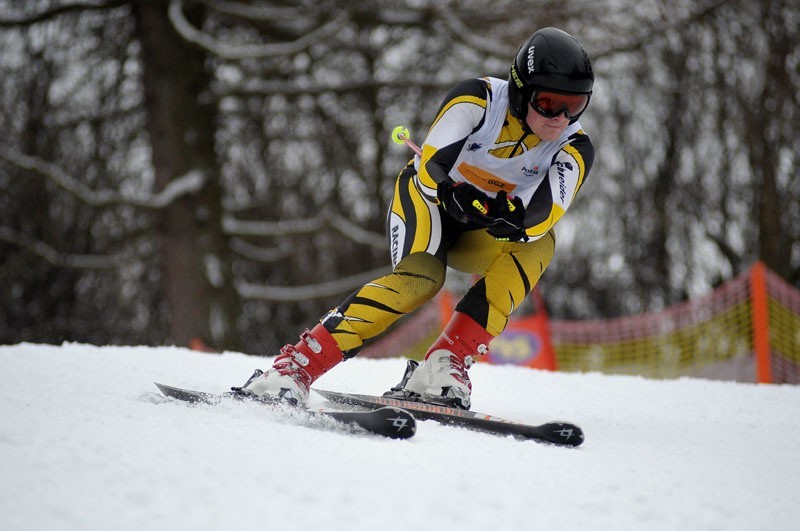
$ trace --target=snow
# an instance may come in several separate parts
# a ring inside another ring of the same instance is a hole
[[[424,421],[412,440],[400,441],[307,427],[256,404],[238,403],[216,406],[194,406],[161,398],[152,381],[218,392],[244,381],[256,366],[264,368],[270,361],[234,353],[203,354],[177,348],[106,347],[72,344],[57,346],[22,344],[0,348],[0,530],[180,530],[257,529],[318,530],[437,529],[468,530],[555,529],[742,530],[795,528],[800,520],[800,423],[797,416],[800,388],[793,386],[765,386],[686,379],[664,382],[631,377],[545,372],[506,366],[476,365],[472,370],[474,410],[532,423],[563,418],[583,426],[587,438],[583,447],[568,449],[472,432]],[[373,360],[356,358],[340,366],[317,382],[320,388],[378,394],[401,378],[403,359]]]

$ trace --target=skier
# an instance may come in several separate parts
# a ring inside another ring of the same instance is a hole
[[[337,364],[356,355],[363,343],[387,329],[393,322],[431,300],[443,286],[447,267],[481,276],[458,303],[450,321],[418,366],[411,362],[401,383],[386,394],[400,398],[435,402],[469,410],[472,386],[467,371],[476,356],[487,353],[490,341],[505,329],[510,314],[534,287],[555,253],[554,225],[563,216],[588,175],[594,159],[594,147],[578,121],[592,94],[594,75],[590,59],[580,43],[568,33],[555,28],[545,28],[535,32],[520,48],[512,63],[508,80],[486,77],[462,81],[447,94],[417,156],[398,174],[388,219],[388,232],[393,272],[364,285],[327,313],[313,329],[304,331],[298,344],[284,346],[268,372],[256,371],[237,392],[261,397],[266,395],[297,404],[306,402],[311,384]]]

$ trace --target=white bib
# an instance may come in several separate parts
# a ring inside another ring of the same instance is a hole
[[[494,78],[487,78],[492,88],[492,97],[488,100],[484,122],[480,128],[468,137],[449,175],[455,181],[466,181],[494,196],[501,190],[505,190],[507,194],[520,197],[527,206],[537,188],[545,177],[553,162],[554,157],[562,147],[566,145],[570,136],[581,129],[579,122],[571,123],[557,141],[540,141],[535,147],[528,149],[523,142],[517,147],[512,158],[498,156],[492,152],[505,148],[504,152],[509,153],[520,139],[498,143],[508,112],[507,81]]]

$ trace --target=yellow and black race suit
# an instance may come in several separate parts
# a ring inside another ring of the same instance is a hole
[[[455,310],[466,313],[495,337],[504,330],[509,316],[536,284],[553,257],[555,245],[554,226],[572,203],[590,171],[594,157],[594,147],[578,122],[569,125],[558,141],[543,141],[508,111],[507,81],[494,78],[476,78],[459,83],[445,98],[422,146],[422,156],[416,156],[398,175],[388,219],[388,232],[393,272],[361,287],[325,316],[323,322],[347,357],[354,355],[365,341],[380,334],[396,320],[433,298],[443,285],[447,266],[480,277],[458,304]],[[503,189],[509,196],[519,196],[526,206],[525,221],[528,242],[507,242],[495,240],[484,228],[459,222],[449,216],[436,197],[437,184],[446,179],[471,184],[492,197]]]

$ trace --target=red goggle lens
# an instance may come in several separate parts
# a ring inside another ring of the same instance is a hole
[[[558,116],[564,112],[569,119],[576,119],[586,108],[589,101],[589,95],[585,94],[563,94],[545,91],[535,91],[532,96],[530,102],[535,110],[544,117],[551,118]]]

